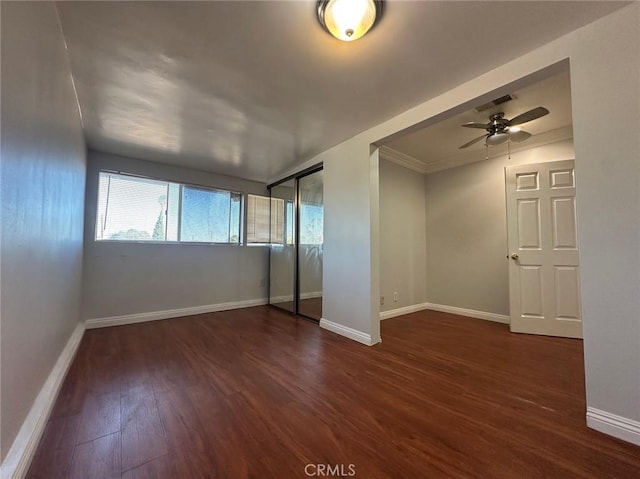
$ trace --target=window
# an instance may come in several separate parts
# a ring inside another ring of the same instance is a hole
[[[99,181],[98,208],[96,222],[96,240],[170,242],[240,243],[241,193],[217,189],[191,186],[182,184],[108,172],[100,172]]]
[[[270,243],[275,244],[284,244],[285,224],[285,202],[281,199],[249,194],[247,197],[247,243],[262,244]],[[286,210],[288,215],[289,209]]]

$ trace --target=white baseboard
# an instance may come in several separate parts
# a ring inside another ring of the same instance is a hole
[[[436,311],[450,313],[473,318],[497,322],[506,324],[510,324],[510,316],[474,310],[426,302],[379,313],[381,320],[392,318],[398,316],[428,309]]]
[[[321,318],[319,324],[320,327],[358,342],[370,346],[381,342],[380,338],[373,339],[370,335],[354,329],[328,320],[324,318]]]
[[[407,314],[424,310],[429,308],[429,303],[422,303],[420,304],[412,305],[404,307],[382,312],[380,312],[380,319],[383,320]]]
[[[640,421],[633,420],[591,407],[588,407],[586,417],[588,427],[617,438],[640,446]]]
[[[21,479],[26,476],[40,440],[44,432],[49,416],[57,398],[61,386],[78,348],[85,330],[85,324],[81,321],[75,328],[35,400],[1,466],[0,478]]]
[[[241,301],[191,307],[151,312],[101,318],[86,319],[86,328],[89,329],[130,324],[151,321],[167,319],[206,313],[237,309],[258,306],[267,304],[267,298],[262,298],[258,299],[246,300]]]

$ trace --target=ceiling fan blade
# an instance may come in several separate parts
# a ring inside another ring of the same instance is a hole
[[[459,149],[463,149],[468,147],[474,144],[487,137],[487,135],[483,135],[470,141],[466,143],[459,147]]]
[[[549,114],[549,110],[543,107],[538,107],[533,109],[519,115],[508,121],[508,126],[514,126],[526,123],[527,122],[532,121],[548,114]]]
[[[488,128],[490,124],[487,124],[475,122],[469,122],[462,125],[460,126],[472,128],[486,129]]]
[[[531,134],[525,131],[521,130],[522,131],[512,132],[514,133],[509,133],[509,140],[513,142],[521,142],[527,139],[532,136]]]

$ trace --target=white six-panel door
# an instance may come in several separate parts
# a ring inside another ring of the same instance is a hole
[[[561,161],[519,166],[505,167],[507,212],[511,331],[515,332],[578,338],[582,338],[582,332],[575,191],[574,160]]]

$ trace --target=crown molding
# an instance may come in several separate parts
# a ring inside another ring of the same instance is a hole
[[[379,156],[381,158],[422,174],[428,173],[428,168],[426,164],[419,160],[411,156],[398,151],[387,146],[381,146],[379,149]]]

